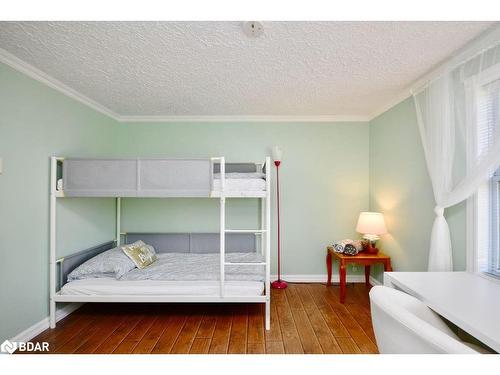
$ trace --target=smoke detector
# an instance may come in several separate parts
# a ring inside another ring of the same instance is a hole
[[[258,37],[263,34],[264,29],[262,23],[257,21],[249,21],[243,23],[243,30],[245,34],[249,37],[255,38]]]

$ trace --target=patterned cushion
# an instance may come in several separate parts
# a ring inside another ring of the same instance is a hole
[[[135,243],[128,245],[122,247],[123,252],[130,258],[139,269],[143,269],[155,262],[157,258],[154,248],[152,246],[148,245],[141,241],[136,241]]]

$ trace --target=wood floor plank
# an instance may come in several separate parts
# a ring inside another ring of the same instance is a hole
[[[248,306],[248,343],[264,343],[264,327],[263,304],[253,304]]]
[[[245,354],[247,351],[248,323],[248,305],[237,305],[233,311],[232,324],[229,343],[228,354]]]
[[[228,349],[231,328],[232,320],[232,314],[227,308],[218,314],[215,328],[209,350],[209,353],[216,354],[226,354]]]
[[[98,346],[107,339],[122,322],[125,316],[118,316],[113,314],[103,319],[98,323],[98,327],[93,334],[89,336],[87,340],[81,345],[73,352],[79,354],[89,354],[93,353]]]
[[[296,328],[298,332],[299,336],[305,354],[322,354],[323,352],[321,347],[316,336],[305,311],[298,309],[292,309],[292,313]]]
[[[120,344],[135,327],[140,321],[140,316],[134,316],[129,318],[126,318],[118,328],[93,352],[96,354],[103,354],[112,353]]]
[[[349,312],[345,305],[338,303],[334,295],[327,293],[326,296],[326,300],[337,315],[345,328],[346,328],[350,336],[361,336],[365,335],[364,331],[356,320]]]
[[[215,328],[217,318],[215,309],[213,305],[208,305],[201,323],[196,336],[198,338],[212,338]]]
[[[362,353],[367,354],[377,354],[378,352],[377,346],[374,344],[366,334],[361,334],[363,335],[357,335],[352,337],[358,347]]]
[[[375,342],[375,338],[370,315],[367,314],[365,309],[356,304],[350,304],[345,306],[349,312],[356,320],[363,330],[372,341]]]
[[[262,342],[255,342],[251,343],[248,343],[248,354],[265,354],[265,344]]]
[[[284,346],[282,341],[266,341],[266,354],[285,354]]]
[[[297,287],[297,293],[301,301],[303,307],[307,314],[308,314],[317,309],[317,307],[311,295],[308,290],[307,285],[308,284],[304,284]]]
[[[349,337],[349,333],[342,323],[338,316],[327,301],[325,297],[327,290],[331,287],[326,287],[321,285],[315,284],[308,288],[312,293],[313,299],[315,303],[322,315],[327,325],[331,332],[334,337]]]
[[[146,333],[154,323],[158,316],[154,315],[146,315],[142,316],[140,320],[119,345],[114,349],[113,353],[120,354],[127,354],[132,353],[134,349]]]
[[[265,333],[265,338],[266,342],[271,341],[277,341],[282,342],[282,337],[277,310],[275,305],[271,305],[271,325],[270,330],[266,330]]]
[[[266,332],[264,322],[264,304],[121,304],[88,303],[83,306],[57,324],[57,328],[41,332],[32,342],[48,342],[52,353],[194,353],[198,354],[219,353],[277,354],[290,353],[378,353],[372,325],[368,289],[364,284],[349,284],[347,293],[349,297],[344,305],[339,302],[339,287],[319,284],[291,284],[285,290],[271,289],[271,330]]]
[[[285,353],[290,354],[300,354],[304,353],[297,329],[294,321],[290,307],[288,304],[288,300],[286,297],[281,304],[277,308],[277,312],[279,319],[280,327],[282,334]]]
[[[147,354],[151,353],[171,320],[171,316],[167,315],[160,315],[158,318],[151,326],[136,346],[133,351],[133,353],[140,354]]]
[[[323,298],[322,294],[324,294],[326,290],[326,286],[321,284],[307,284],[306,287],[310,294],[317,308],[320,309],[328,305],[329,306],[327,302]]]
[[[192,345],[190,349],[190,354],[208,354],[210,345],[211,339],[207,338],[195,338]]]
[[[330,330],[324,318],[319,309],[315,309],[309,313],[308,317],[315,334],[321,346],[322,350],[325,354],[337,354],[342,353],[341,349],[333,335]]]
[[[325,354],[338,354],[342,353],[341,349],[331,332],[327,324],[316,303],[316,300],[322,308],[326,305],[319,299],[313,297],[314,291],[307,286],[303,288],[302,287],[300,295],[303,302],[309,298],[311,302],[307,302],[308,306],[312,301],[312,305],[305,310],[307,311],[309,320],[322,349]]]
[[[360,354],[361,352],[360,350],[354,341],[351,337],[337,337],[336,339],[340,346],[344,354]]]
[[[52,348],[50,344],[57,342],[57,337],[61,335],[71,327],[76,325],[80,322],[86,320],[91,320],[95,318],[95,314],[94,316],[83,314],[78,310],[73,313],[69,315],[57,323],[56,328],[52,329],[48,329],[38,335],[29,341],[36,342],[48,342],[50,352]]]
[[[194,313],[188,317],[182,329],[179,334],[175,343],[169,353],[178,354],[185,354],[189,353],[190,349],[195,337],[197,332],[203,316],[198,313]]]
[[[172,313],[166,327],[156,342],[151,352],[153,354],[168,354],[172,349],[179,335],[185,324],[187,319],[187,315],[182,312],[177,311],[177,312]]]
[[[39,335],[31,341],[34,342],[47,342],[49,345],[49,353],[58,353],[56,352],[64,353],[60,348],[75,336],[78,342],[78,337],[83,333],[80,331],[95,319],[98,320],[102,319],[101,315],[94,316],[83,314],[77,314],[73,317],[71,315],[65,318],[65,322],[57,325],[55,329],[49,329]]]
[[[57,341],[49,345],[50,349],[52,353],[71,353],[79,347],[82,343],[82,337],[87,337],[91,335],[95,331],[98,326],[94,324],[95,320],[94,319],[90,319],[86,321],[81,321],[78,325],[74,326],[74,330],[69,329],[66,331],[68,334],[59,336]]]
[[[299,296],[297,292],[297,285],[293,284],[289,284],[287,288],[285,290],[286,297],[289,305],[291,309],[303,309],[303,306]]]

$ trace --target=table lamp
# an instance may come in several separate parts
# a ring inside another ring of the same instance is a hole
[[[378,253],[378,249],[375,247],[376,241],[380,239],[380,235],[387,234],[387,229],[385,223],[384,218],[382,214],[377,212],[361,212],[356,227],[356,231],[363,234],[363,238],[367,240],[368,244],[366,248],[366,252],[370,254],[374,254]]]

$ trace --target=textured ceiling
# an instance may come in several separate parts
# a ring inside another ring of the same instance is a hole
[[[337,116],[348,115],[369,116],[392,100],[404,88],[493,24],[486,22],[264,22],[264,34],[258,38],[249,38],[242,32],[241,22],[0,22],[0,47],[121,116]]]

